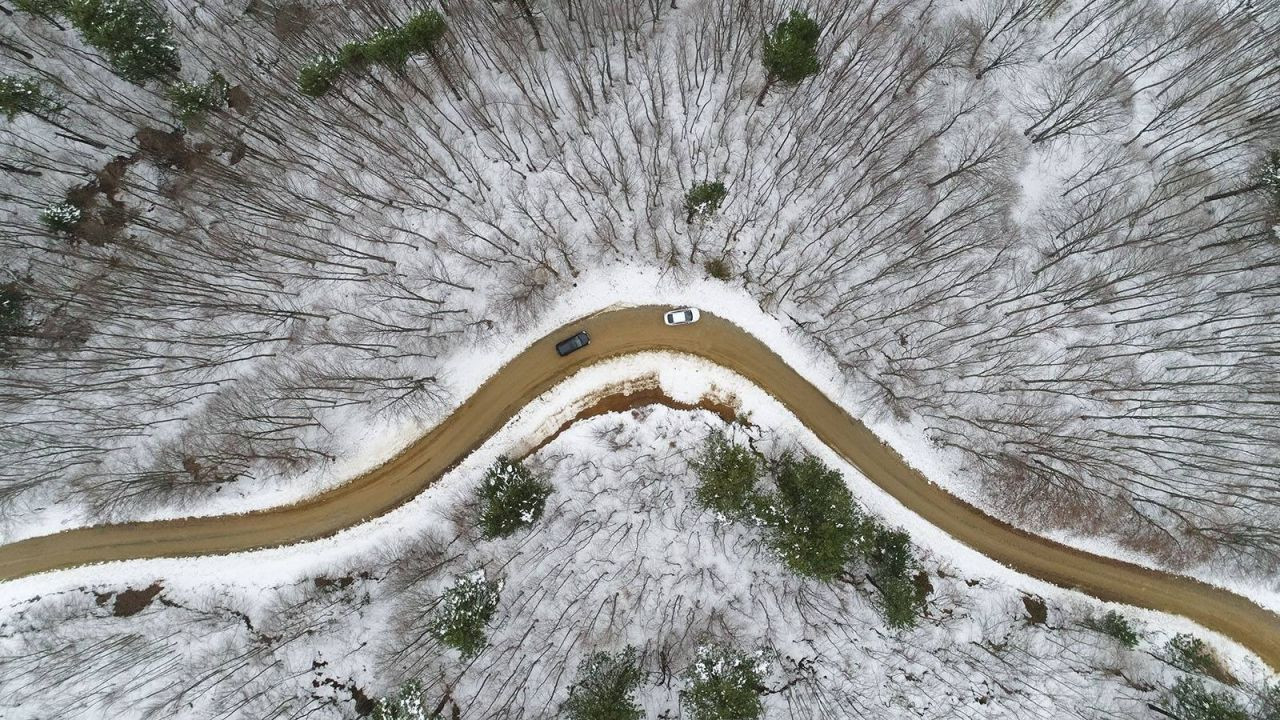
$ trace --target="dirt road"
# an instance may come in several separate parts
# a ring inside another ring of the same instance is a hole
[[[645,350],[671,350],[700,356],[735,371],[774,395],[825,443],[907,507],[973,549],[1023,573],[1100,598],[1182,615],[1229,637],[1258,654],[1272,668],[1280,671],[1280,617],[1237,595],[1187,578],[1155,571],[1081,552],[1005,525],[931,484],[863,425],[837,406],[757,339],[723,319],[705,314],[697,326],[669,328],[660,321],[663,308],[641,307],[606,312],[575,323],[533,344],[504,367],[436,428],[380,468],[305,502],[243,515],[99,526],[67,531],[0,546],[0,580],[102,561],[225,553],[299,542],[326,536],[402,505],[485,441],[523,406],[576,370],[603,359]],[[592,344],[565,359],[556,356],[554,342],[581,327],[591,332]]]

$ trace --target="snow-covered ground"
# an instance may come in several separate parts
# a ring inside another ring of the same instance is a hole
[[[29,294],[23,330],[0,372],[0,530],[3,541],[108,520],[246,511],[311,495],[383,460],[441,418],[526,341],[571,318],[618,303],[657,302],[705,306],[755,333],[947,489],[1022,526],[1095,551],[1185,572],[1277,606],[1277,487],[1267,463],[1277,445],[1275,244],[1256,194],[1204,201],[1245,184],[1274,137],[1277,84],[1269,53],[1279,17],[1274,3],[971,0],[813,3],[824,28],[821,73],[753,104],[764,79],[758,39],[791,4],[649,3],[535,3],[547,50],[537,50],[514,3],[450,3],[447,66],[416,57],[403,74],[376,69],[345,80],[340,93],[314,102],[295,93],[298,66],[417,8],[321,2],[165,4],[189,80],[219,69],[246,95],[245,105],[178,134],[161,88],[122,83],[71,30],[19,12],[1,25],[4,72],[35,73],[68,104],[57,120],[105,147],[68,139],[58,127],[23,112],[6,125],[2,279]],[[211,572],[234,584],[248,562],[293,578],[328,565],[339,540],[253,555],[93,568],[11,584],[0,591],[34,594],[136,572],[183,581]],[[113,238],[68,238],[39,225],[41,207],[100,182],[90,213],[126,223]],[[681,201],[692,182],[723,179],[730,193],[715,217],[689,224]],[[559,394],[507,439],[527,438],[568,405]],[[403,533],[408,509],[341,537]],[[642,370],[622,365],[595,378],[605,384]],[[709,262],[722,261],[726,283],[704,279]],[[103,168],[132,157],[114,180]]]
[[[903,423],[863,403],[867,388],[854,387],[827,357],[812,350],[803,333],[762,310],[744,292],[712,279],[676,279],[639,267],[621,267],[585,276],[574,289],[557,299],[537,322],[512,335],[488,339],[472,351],[455,354],[442,368],[441,377],[455,407],[530,342],[573,320],[616,306],[650,305],[695,306],[724,317],[760,339],[812,383],[879,434],[931,480],[981,508],[984,501],[962,456],[929,442],[919,418]],[[339,454],[337,460],[299,477],[273,478],[263,483],[233,486],[197,507],[159,508],[141,517],[147,519],[239,513],[292,502],[319,493],[379,465],[429,430],[430,423],[402,417],[390,423],[368,416],[364,407],[356,406],[347,418],[333,420],[344,426],[340,436],[351,450]],[[660,371],[667,383],[680,383],[660,359],[643,358],[591,368],[549,393],[519,417],[552,417],[552,429],[576,413],[573,400],[594,390]],[[1269,608],[1280,609],[1280,578],[1242,577],[1219,566],[1208,564],[1182,571],[1191,576],[1247,596]],[[1161,563],[1103,538],[1032,528],[1074,547],[1160,569]],[[14,540],[86,524],[86,518],[52,513],[31,513],[9,539]],[[697,396],[699,386],[730,385],[740,394],[755,393],[764,402],[764,394],[730,372],[701,363],[700,372],[688,376],[693,388],[681,394]],[[789,413],[773,425],[796,424]],[[442,418],[452,408],[443,408],[438,415]]]
[[[319,542],[234,556],[115,563],[21,580],[0,586],[0,692],[13,718],[165,715],[190,701],[192,717],[297,717],[315,707],[320,717],[347,717],[355,710],[348,687],[373,696],[388,693],[403,680],[421,678],[438,698],[447,686],[466,716],[487,717],[508,705],[517,716],[541,716],[562,699],[577,663],[592,648],[643,647],[652,681],[642,692],[650,717],[675,706],[679,682],[663,673],[659,655],[674,673],[688,661],[695,639],[707,633],[812,663],[812,676],[768,702],[838,708],[849,717],[871,712],[890,717],[1133,717],[1147,701],[1160,702],[1178,673],[1163,661],[1162,643],[1176,631],[1204,636],[1245,688],[1262,686],[1269,673],[1243,649],[1182,619],[1103,603],[1012,573],[921,522],[822,446],[770,397],[722,368],[686,356],[647,353],[588,367],[525,409],[501,432],[423,495],[388,515]],[[908,530],[922,550],[932,586],[926,622],[908,633],[888,632],[873,607],[869,587],[826,586],[788,576],[753,529],[725,525],[690,504],[694,480],[687,464],[708,431],[724,424],[711,414],[652,407],[577,423],[527,461],[556,486],[543,521],[505,541],[481,541],[474,527],[474,488],[484,469],[502,454],[519,455],[554,431],[600,391],[627,378],[662,387],[674,399],[693,403],[706,396],[735,404],[756,430],[745,430],[763,450],[802,446],[842,472],[856,498],[871,511]],[[420,634],[433,599],[453,577],[477,568],[506,581],[490,648],[470,665]],[[1144,640],[1133,652],[1080,624],[1108,607],[1118,609],[1139,624]],[[152,586],[162,585],[156,599],[132,617],[113,617],[118,591]],[[1048,606],[1047,624],[1031,624],[1023,596],[1042,598]],[[770,686],[780,685],[799,671],[782,661],[773,664]],[[509,675],[529,679],[513,685],[494,682]]]
[[[232,718],[353,717],[360,698],[390,694],[403,680],[418,679],[426,688],[430,707],[446,695],[469,717],[548,717],[564,699],[579,661],[592,651],[634,645],[643,652],[646,681],[638,694],[649,718],[676,711],[682,671],[698,643],[712,637],[769,653],[768,687],[793,686],[766,698],[766,717],[789,713],[794,717],[1147,718],[1146,702],[1163,703],[1179,672],[1164,661],[1163,643],[1176,631],[1204,636],[1237,679],[1243,701],[1269,677],[1259,664],[1224,641],[1178,620],[1123,607],[1143,637],[1132,652],[1082,624],[1105,611],[1104,604],[1012,574],[924,527],[792,425],[779,405],[721,372],[689,359],[648,355],[585,371],[560,390],[561,399],[590,391],[623,369],[655,378],[677,398],[696,401],[711,387],[716,398],[735,397],[754,427],[729,430],[768,453],[800,445],[841,469],[854,493],[870,509],[913,533],[931,586],[925,620],[910,631],[887,631],[874,606],[870,585],[821,584],[791,576],[771,553],[757,529],[725,523],[692,505],[693,476],[687,464],[708,432],[725,424],[711,413],[651,407],[579,422],[526,461],[554,485],[544,518],[504,540],[481,540],[475,528],[474,489],[485,467],[501,453],[516,453],[537,428],[554,429],[561,404],[536,404],[429,492],[395,512],[330,540],[240,557],[119,563],[6,586],[0,618],[0,696],[5,718],[206,717]],[[467,663],[422,632],[436,597],[455,577],[478,569],[505,583],[486,651]],[[120,591],[149,588],[150,595],[121,598]],[[1041,600],[1047,613],[1041,622],[1032,616]]]

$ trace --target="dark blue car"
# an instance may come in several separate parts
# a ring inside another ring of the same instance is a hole
[[[586,331],[581,331],[573,336],[560,342],[556,346],[556,350],[560,356],[565,356],[588,345],[590,341],[590,337]]]

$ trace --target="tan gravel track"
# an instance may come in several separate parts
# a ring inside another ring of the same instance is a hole
[[[1181,615],[1229,637],[1256,653],[1272,668],[1280,671],[1280,617],[1243,597],[1182,576],[1159,572],[1083,552],[1008,526],[933,485],[863,425],[837,406],[755,337],[727,321],[706,313],[697,325],[671,328],[662,324],[660,307],[641,307],[607,311],[571,324],[534,343],[499,371],[438,426],[381,467],[304,502],[241,515],[97,526],[66,531],[0,546],[0,580],[104,561],[227,553],[288,544],[324,537],[387,512],[409,500],[488,439],[526,404],[578,369],[606,358],[643,351],[670,350],[698,356],[735,371],[780,400],[825,443],[913,512],[978,552],[1030,576],[1103,599]],[[591,333],[592,344],[566,358],[556,356],[554,342],[581,328]]]

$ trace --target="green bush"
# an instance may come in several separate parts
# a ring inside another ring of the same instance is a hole
[[[773,31],[764,37],[762,59],[770,80],[793,84],[819,72],[821,67],[815,50],[822,30],[813,19],[799,10],[792,10],[787,18],[776,25]]]
[[[482,570],[460,578],[443,594],[428,624],[428,631],[440,642],[459,651],[464,658],[477,655],[487,644],[486,628],[498,608],[501,586],[500,581],[486,581]]]
[[[1166,651],[1169,661],[1175,666],[1188,672],[1209,673],[1216,669],[1216,662],[1208,647],[1201,639],[1185,633],[1180,633],[1171,638],[1166,645]]]
[[[913,627],[919,618],[925,598],[922,591],[911,577],[893,576],[885,576],[877,580],[879,595],[878,607],[888,626],[895,629],[903,629]]]
[[[552,486],[537,478],[521,463],[501,457],[487,471],[479,490],[479,496],[481,501],[480,524],[485,537],[492,538],[508,536],[519,529],[530,525],[542,516],[547,498],[552,491]]]
[[[33,79],[14,76],[2,76],[0,80],[0,110],[10,121],[23,112],[39,116],[49,115],[61,111],[65,106],[45,94],[39,83]]]
[[[817,458],[806,453],[801,459],[788,451],[778,460],[775,476],[778,493],[772,502],[765,519],[772,528],[772,543],[790,569],[800,574],[826,581],[836,579],[852,556],[860,527],[861,516],[839,472],[827,467]]]
[[[764,690],[760,657],[751,656],[731,646],[712,644],[699,647],[694,663],[685,671],[686,687],[681,693],[681,701],[693,720],[754,720],[762,715],[764,707],[759,695]]]
[[[643,709],[636,704],[631,696],[644,680],[644,674],[640,669],[635,647],[629,646],[616,655],[601,652],[592,654],[579,668],[578,677],[569,697],[564,706],[564,713],[571,720],[639,720],[644,717]]]
[[[926,598],[915,582],[914,575],[919,569],[919,562],[915,556],[910,535],[904,531],[888,527],[875,518],[861,515],[857,519],[855,546],[857,551],[867,563],[869,571],[880,593],[880,608],[888,624],[896,629],[914,626]]]
[[[1207,690],[1200,680],[1188,678],[1180,678],[1172,691],[1175,714],[1180,720],[1249,720],[1249,715],[1232,696],[1225,692],[1212,692]]]
[[[699,183],[690,188],[685,197],[684,206],[686,213],[686,222],[691,223],[695,217],[709,217],[717,212],[727,195],[727,189],[721,181]]]
[[[442,15],[434,10],[427,10],[416,14],[401,28],[400,33],[405,39],[406,44],[412,54],[432,52],[447,30],[447,26]]]
[[[1276,214],[1280,217],[1280,149],[1270,151],[1266,163],[1260,176],[1260,181],[1264,189],[1269,195]]]
[[[70,0],[13,0],[14,7],[20,11],[48,19],[52,19],[66,14]]]
[[[364,47],[363,53],[366,60],[373,63],[380,64],[393,69],[397,69],[404,66],[412,54],[408,36],[398,29],[384,29],[377,32],[363,43]]]
[[[24,315],[25,296],[14,283],[0,286],[0,337],[13,335],[23,327]]]
[[[707,439],[701,455],[692,464],[699,481],[696,491],[696,498],[700,505],[731,519],[744,519],[752,516],[755,510],[758,496],[756,488],[760,473],[759,457],[748,447],[734,443],[719,431],[712,433]]]
[[[856,543],[875,576],[896,577],[905,577],[918,568],[911,543],[910,535],[904,531],[891,528],[872,518],[860,518]]]
[[[52,232],[67,233],[73,230],[82,217],[82,212],[77,206],[65,201],[58,201],[50,204],[41,211],[39,218],[42,224]]]
[[[1264,686],[1257,716],[1257,720],[1280,720],[1280,684]]]
[[[146,0],[69,0],[66,6],[65,14],[87,44],[102,52],[118,75],[131,83],[142,85],[154,80],[166,80],[176,75],[181,68],[177,49],[170,36],[169,28],[164,15]]]
[[[1133,649],[1138,643],[1140,637],[1127,618],[1113,610],[1108,612],[1099,619],[1094,620],[1090,625],[1095,629],[1117,640],[1126,648]]]
[[[214,72],[206,82],[201,84],[182,82],[176,83],[168,88],[167,95],[173,106],[175,116],[186,126],[199,122],[206,113],[218,110],[226,106],[228,93],[230,86],[220,73]]]
[[[396,695],[378,700],[373,710],[372,720],[428,720],[429,714],[424,701],[422,689],[417,682],[409,681],[400,688]]]
[[[319,97],[327,93],[343,72],[342,62],[336,57],[325,55],[316,58],[301,68],[299,72],[298,82],[299,90],[308,97]]]
[[[438,11],[428,10],[416,14],[400,28],[385,28],[376,32],[366,40],[348,42],[340,48],[338,54],[321,56],[302,68],[299,75],[299,88],[304,95],[317,98],[328,92],[344,71],[359,72],[376,63],[395,70],[401,69],[413,55],[432,52],[448,27]]]

